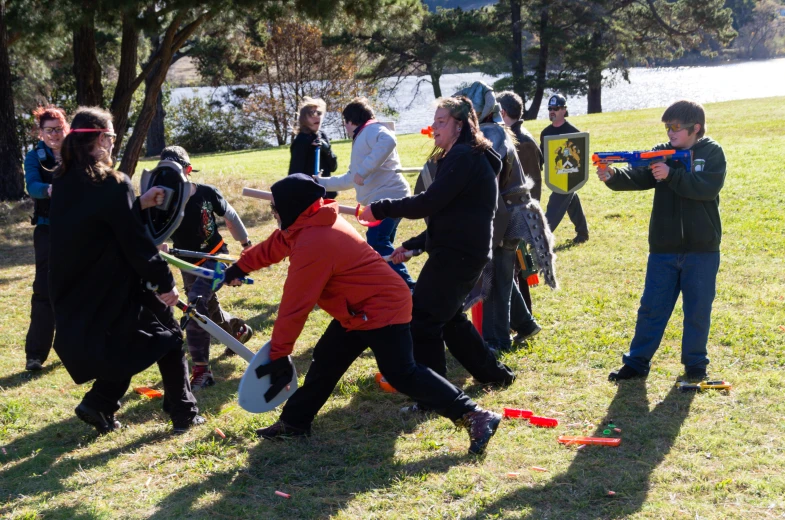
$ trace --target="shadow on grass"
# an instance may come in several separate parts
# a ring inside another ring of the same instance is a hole
[[[652,473],[664,459],[673,445],[688,414],[694,394],[683,394],[672,388],[668,395],[649,412],[645,380],[636,380],[621,383],[605,417],[594,435],[600,434],[610,421],[622,428],[623,442],[618,448],[587,446],[576,453],[575,458],[566,472],[555,476],[545,485],[518,489],[488,505],[471,517],[504,517],[506,512],[515,512],[516,518],[523,510],[530,519],[592,519],[625,518],[640,510],[647,497]],[[615,492],[613,498],[607,494],[610,490]]]
[[[94,467],[103,467],[111,460],[122,453],[134,450],[169,437],[163,433],[151,433],[105,451],[82,457],[78,456],[66,456],[69,452],[82,448],[85,443],[90,443],[98,437],[94,429],[73,416],[59,422],[50,424],[39,430],[20,437],[3,447],[7,455],[2,456],[3,466],[0,470],[0,496],[9,497],[23,495],[28,498],[43,495],[52,495],[69,491],[73,484],[66,481],[75,474],[81,473],[85,485],[92,484],[92,478],[87,472]],[[3,509],[9,505],[0,506],[0,513],[8,513]]]
[[[25,370],[20,370],[19,372],[5,376],[0,379],[0,388],[5,389],[13,388],[27,383],[45,376],[62,365],[61,361],[55,360],[45,365],[42,370],[33,372]]]
[[[391,410],[389,401],[379,405],[379,393],[376,389],[373,394],[366,392],[355,393],[347,406],[319,414],[314,423],[314,434],[309,439],[261,440],[249,449],[247,466],[208,476],[206,480],[181,488],[161,501],[152,519],[166,519],[179,517],[198,518],[325,518],[345,508],[359,494],[394,486],[397,481],[434,473],[444,474],[454,465],[470,459],[468,455],[443,452],[414,461],[404,462],[396,460],[396,443],[401,435],[412,433],[420,420],[429,420],[424,416],[417,418],[405,417]],[[202,497],[217,492],[222,496],[217,500],[208,500],[209,504],[199,507]],[[275,495],[275,490],[291,494],[291,500]],[[455,435],[466,436],[462,430]]]

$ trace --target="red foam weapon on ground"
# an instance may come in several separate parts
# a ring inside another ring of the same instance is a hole
[[[557,441],[563,444],[593,445],[612,446],[619,446],[621,442],[621,438],[586,437],[576,436],[559,436]]]
[[[359,214],[364,208],[360,203],[356,207],[352,207],[343,205],[339,205],[338,208],[340,214],[355,216],[360,224],[366,227],[374,227],[380,225],[382,221],[365,221],[359,219]],[[271,192],[244,187],[241,195],[270,201],[274,200]]]

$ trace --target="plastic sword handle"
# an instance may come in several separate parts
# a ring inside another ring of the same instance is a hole
[[[174,248],[169,248],[169,254],[176,255],[189,258],[206,259],[227,262],[235,262],[238,260],[236,258],[226,255],[218,254],[216,255],[212,254],[193,251],[185,250]]]
[[[415,250],[407,250],[404,254],[405,258],[410,258],[414,256],[419,256],[423,251],[419,249]],[[387,256],[382,256],[382,259],[388,262],[392,261],[391,260],[392,255],[385,255]]]
[[[318,176],[320,172],[320,150],[321,146],[319,145],[320,146],[315,146],[315,152],[314,169],[313,176]]]
[[[170,254],[160,251],[159,252],[160,256],[165,259],[168,263],[197,276],[208,279],[213,280],[213,289],[225,281],[222,263],[217,265],[215,270],[212,270],[197,266],[175,257]],[[245,277],[241,279],[242,283],[247,284],[254,284],[253,279]]]
[[[230,334],[225,331],[212,321],[181,300],[178,300],[177,307],[187,316],[195,322],[202,329],[229,348],[245,360],[250,363],[254,356],[254,352],[249,349]]]

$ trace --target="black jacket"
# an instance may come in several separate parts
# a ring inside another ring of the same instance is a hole
[[[370,205],[376,219],[401,217],[412,219],[428,218],[426,232],[402,244],[408,249],[423,249],[430,253],[442,249],[455,251],[462,255],[479,260],[491,259],[492,224],[497,205],[498,189],[496,178],[502,167],[500,156],[490,148],[484,153],[475,153],[467,144],[455,144],[446,156],[438,161],[436,174],[433,182],[427,190],[415,196],[395,200],[383,199]]]
[[[660,183],[656,181],[648,167],[630,168],[614,168],[615,174],[606,184],[610,189],[617,191],[655,189],[649,228],[650,253],[719,252],[722,233],[719,205],[719,193],[724,184],[726,172],[726,160],[721,146],[710,138],[702,137],[692,148],[692,171],[688,174],[683,164],[669,160],[665,163],[671,168],[668,178]],[[673,149],[669,142],[656,146],[654,150]]]
[[[314,176],[315,147],[312,144],[317,137],[321,140],[322,144],[320,148],[320,168],[323,172],[322,175],[329,177],[331,173],[336,171],[338,165],[337,158],[331,150],[330,142],[326,134],[321,130],[318,135],[308,132],[299,132],[292,142],[290,149],[291,157],[288,174],[299,173],[303,173]]]
[[[50,295],[55,314],[56,328],[54,348],[74,381],[80,384],[95,378],[111,380],[125,380],[150,366],[170,350],[182,344],[182,334],[173,319],[173,314],[143,284],[148,281],[157,286],[161,292],[169,292],[174,286],[174,278],[142,223],[139,203],[127,175],[122,183],[110,177],[99,184],[89,180],[83,172],[73,170],[54,180],[51,206]]]

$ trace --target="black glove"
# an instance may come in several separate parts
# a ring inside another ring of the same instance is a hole
[[[248,273],[245,272],[234,263],[224,271],[224,284],[228,284],[230,282],[234,280],[239,279],[246,277]]]
[[[271,379],[271,386],[268,391],[264,394],[265,401],[269,402],[277,396],[286,386],[290,384],[294,375],[294,367],[289,356],[286,356],[281,358],[274,360],[267,364],[259,366],[255,370],[257,377],[260,379],[266,375],[270,375]]]

